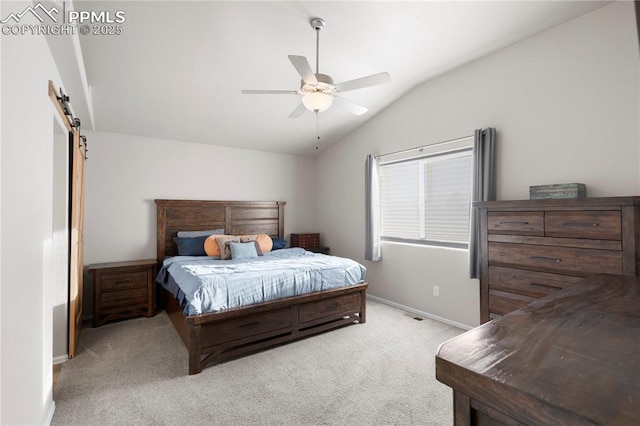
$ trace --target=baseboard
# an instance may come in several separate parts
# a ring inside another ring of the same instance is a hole
[[[51,401],[50,409],[45,422],[45,425],[48,426],[51,424],[55,410],[55,401]]]
[[[392,306],[397,308],[403,310],[428,318],[450,325],[466,330],[470,330],[474,327],[445,318],[425,312],[394,302],[375,296],[367,294],[367,298],[369,298],[378,302]]]
[[[69,359],[68,356],[69,355],[61,355],[63,356],[58,356],[53,358],[53,365],[60,364],[61,364],[65,362]]]

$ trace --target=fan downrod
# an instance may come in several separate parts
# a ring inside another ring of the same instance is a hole
[[[321,18],[316,17],[311,19],[310,22],[311,27],[315,30],[318,31],[323,29],[325,25],[325,21]]]

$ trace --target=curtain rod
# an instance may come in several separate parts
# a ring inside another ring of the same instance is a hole
[[[455,139],[439,142],[433,144],[402,150],[384,154],[374,155],[375,158],[379,158],[391,155],[399,154],[407,152],[415,151],[440,145],[457,142],[466,139],[474,137],[474,135],[470,135],[468,136],[460,137]]]

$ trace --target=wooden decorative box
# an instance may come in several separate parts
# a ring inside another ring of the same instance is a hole
[[[549,199],[561,199],[582,198],[586,198],[586,185],[579,183],[570,183],[566,184],[556,184],[548,185],[530,186],[530,200]]]

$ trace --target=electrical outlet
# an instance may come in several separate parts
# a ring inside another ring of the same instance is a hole
[[[435,296],[439,296],[439,286],[435,285],[433,287],[433,295]]]

